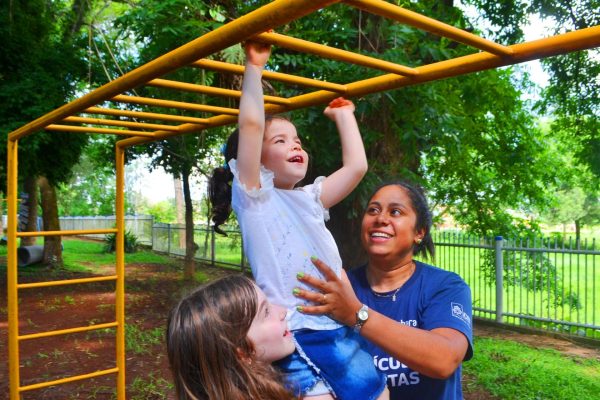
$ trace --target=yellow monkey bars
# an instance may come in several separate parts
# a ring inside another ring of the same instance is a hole
[[[265,70],[262,78],[315,90],[289,98],[265,96],[266,110],[272,114],[326,103],[338,96],[355,97],[551,56],[600,46],[600,25],[531,42],[504,46],[382,0],[276,0],[188,43],[57,109],[10,133],[8,143],[8,220],[7,229],[10,398],[16,400],[22,392],[64,383],[117,373],[117,399],[125,399],[124,315],[124,153],[128,147],[178,135],[197,132],[208,128],[235,124],[239,110],[206,104],[180,102],[164,99],[138,97],[124,94],[133,88],[144,85],[194,93],[204,96],[239,98],[240,92],[226,88],[210,87],[163,79],[164,75],[184,67],[190,67],[226,73],[243,74],[244,66],[212,60],[205,58],[252,37],[278,46],[368,68],[385,74],[354,82],[337,83]],[[17,232],[18,143],[20,139],[41,130],[80,133],[98,133],[131,136],[116,143],[116,229],[101,231],[52,231],[29,233]],[[480,51],[473,54],[422,66],[410,67],[272,32],[265,32],[335,3],[340,3],[371,13],[468,45]],[[50,236],[84,234],[91,233],[117,233],[116,275],[95,278],[21,284],[17,280],[17,238],[28,236]],[[18,290],[57,285],[83,284],[96,281],[115,281],[116,301],[115,321],[97,325],[23,335],[19,335]],[[105,328],[116,328],[116,367],[52,381],[21,386],[19,375],[19,341]],[[123,104],[160,107],[208,114],[204,118],[123,109]],[[106,108],[99,105],[107,101],[122,104],[119,108]],[[158,124],[152,121],[165,121],[181,125]],[[92,115],[102,115],[118,119],[98,118]]]

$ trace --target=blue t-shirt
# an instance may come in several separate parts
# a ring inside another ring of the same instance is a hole
[[[394,302],[392,292],[375,295],[366,278],[366,265],[347,272],[348,276],[358,298],[370,308],[405,325],[426,330],[438,328],[451,328],[462,332],[468,340],[469,346],[464,361],[469,359],[473,356],[472,341],[472,308],[470,288],[457,274],[416,261],[415,272],[396,294]],[[374,363],[378,369],[387,375],[391,400],[423,399],[432,400],[443,400],[462,399],[461,366],[447,379],[433,379],[412,370],[386,353],[379,347],[367,341],[368,351],[372,354]]]

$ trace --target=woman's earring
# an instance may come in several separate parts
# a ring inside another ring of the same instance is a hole
[[[421,238],[417,238],[415,241],[416,243],[416,245],[420,245],[422,243],[422,239]]]

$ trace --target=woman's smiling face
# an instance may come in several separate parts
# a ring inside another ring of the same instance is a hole
[[[422,238],[424,233],[415,231],[417,217],[411,200],[405,189],[398,185],[387,185],[378,190],[369,201],[362,220],[361,233],[361,239],[365,249],[371,258],[381,258],[390,263],[390,267],[398,263],[409,262],[413,254],[413,246],[417,238]]]

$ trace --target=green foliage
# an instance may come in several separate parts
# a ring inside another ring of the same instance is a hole
[[[474,343],[475,353],[473,359],[463,364],[463,369],[465,373],[476,377],[476,383],[495,396],[502,399],[511,399],[515,398],[524,399],[589,399],[596,398],[600,390],[600,383],[597,378],[600,373],[600,362],[591,358],[571,357],[565,356],[554,350],[532,348],[512,341],[482,338],[476,338]]]
[[[95,146],[93,141],[91,146],[86,147],[78,164],[73,167],[73,175],[69,181],[59,185],[58,194],[59,214],[65,216],[106,216],[115,214],[115,189],[116,185],[114,171],[109,167],[99,165],[94,161],[90,152]]]
[[[177,214],[173,198],[170,200],[164,200],[156,203],[150,204],[144,204],[140,209],[140,213],[153,216],[156,223],[171,223],[176,222],[177,218]]]
[[[566,132],[575,142],[574,152],[580,164],[585,165],[596,175],[596,187],[600,178],[600,139],[599,132],[600,100],[600,88],[596,79],[600,74],[600,62],[597,49],[582,51],[540,60],[550,76],[550,84],[542,94],[542,99],[538,105],[541,111],[553,114],[556,118],[553,124],[553,130]],[[513,41],[521,39],[523,35],[520,26],[534,15],[551,22],[552,29],[546,34],[557,34],[577,29],[581,29],[600,25],[600,13],[597,12],[599,5],[597,0],[519,0],[504,1],[500,6],[497,1],[483,0],[466,0],[465,3],[474,5],[481,10],[487,21],[491,21],[493,25],[487,33],[492,38],[507,39]]]
[[[131,231],[126,231],[124,235],[124,249],[125,253],[134,253],[137,251],[138,243],[137,237]],[[104,251],[108,253],[112,253],[116,251],[116,234],[109,234],[105,236],[104,243],[105,241]]]
[[[39,0],[20,0],[0,3],[0,35],[3,39],[3,50],[0,56],[0,102],[3,106],[0,110],[0,131],[7,133],[21,126],[63,104],[75,93],[78,81],[88,74],[85,61],[85,47],[81,41],[85,34],[79,18],[86,15],[86,8],[80,9],[69,1],[56,1],[49,3]],[[49,133],[40,132],[21,142],[19,148],[20,168],[21,176],[45,175],[53,185],[68,179],[72,165],[76,163],[80,153],[89,138],[85,135],[75,135],[55,132]],[[0,143],[0,152],[5,154],[5,134],[0,136],[4,144]]]

